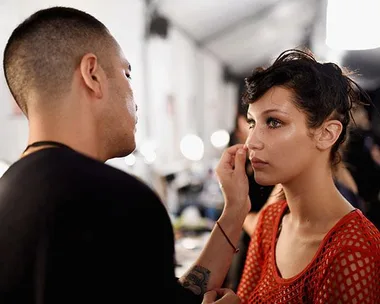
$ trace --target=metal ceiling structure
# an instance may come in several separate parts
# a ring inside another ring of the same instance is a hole
[[[179,27],[202,48],[206,49],[228,66],[232,72],[242,75],[257,65],[264,64],[271,60],[284,50],[290,48],[304,46],[320,9],[320,0],[213,0],[206,1],[202,0],[181,1],[174,0],[162,0],[158,2],[160,12],[164,14],[174,26]]]
[[[277,57],[281,52],[289,48],[308,47],[320,58],[330,60],[332,54],[327,54],[328,48],[325,43],[325,29],[327,0],[196,0],[151,0],[149,1],[161,15],[168,19],[169,26],[173,26],[180,30],[200,47],[208,51],[225,64],[229,71],[238,76],[244,76],[257,66],[267,64]],[[360,71],[362,85],[371,88],[378,87],[380,83],[380,49],[364,51],[345,51],[338,54],[339,63]],[[337,58],[332,57],[332,61]]]

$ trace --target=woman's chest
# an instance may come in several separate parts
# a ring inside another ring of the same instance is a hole
[[[311,237],[310,239],[304,238],[298,238],[297,235],[282,234],[279,238],[275,247],[274,260],[274,264],[277,269],[279,277],[286,279],[292,278],[300,274],[310,266],[317,257],[319,249],[323,240],[323,236],[317,237]]]

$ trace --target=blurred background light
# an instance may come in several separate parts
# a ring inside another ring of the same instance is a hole
[[[230,137],[229,133],[225,130],[220,130],[216,131],[211,135],[210,139],[213,146],[220,149],[225,147],[228,145],[230,138]]]
[[[204,144],[201,138],[196,135],[192,134],[187,134],[189,135],[184,136],[181,141],[180,144],[180,148],[181,152],[185,158],[186,158],[193,161],[198,161],[202,159],[204,154]]]
[[[139,149],[139,151],[144,158],[144,162],[147,164],[151,164],[155,161],[157,156],[156,153],[156,149],[157,147],[155,141],[151,140],[146,140],[141,146]]]
[[[135,165],[136,161],[136,158],[134,154],[131,154],[125,157],[125,163],[128,165],[126,166],[131,166]]]
[[[153,164],[155,161],[157,156],[155,152],[153,151],[151,151],[145,155],[144,158],[144,162],[147,164]]]

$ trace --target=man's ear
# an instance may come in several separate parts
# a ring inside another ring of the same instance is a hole
[[[336,120],[330,120],[323,123],[323,124],[315,134],[315,137],[317,148],[321,150],[325,150],[331,148],[335,143],[339,137],[343,129],[342,123],[340,121]]]
[[[97,98],[102,98],[104,89],[102,85],[104,78],[104,73],[102,69],[99,64],[97,56],[91,53],[88,53],[83,56],[80,63],[80,72],[83,79],[85,85],[90,92]]]

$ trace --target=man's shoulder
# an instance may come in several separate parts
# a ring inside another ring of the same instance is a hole
[[[144,195],[145,197],[155,195],[155,192],[141,179],[126,172],[107,164],[88,157],[71,150],[53,148],[55,149],[47,149],[36,152],[14,163],[4,175],[2,179],[2,184],[7,187],[14,184],[19,184],[22,180],[27,181],[29,186],[38,185],[42,188],[47,187],[51,189],[65,188],[69,191],[76,191],[86,193],[86,189],[90,189],[92,194],[108,191],[110,195],[115,194],[131,193]]]

